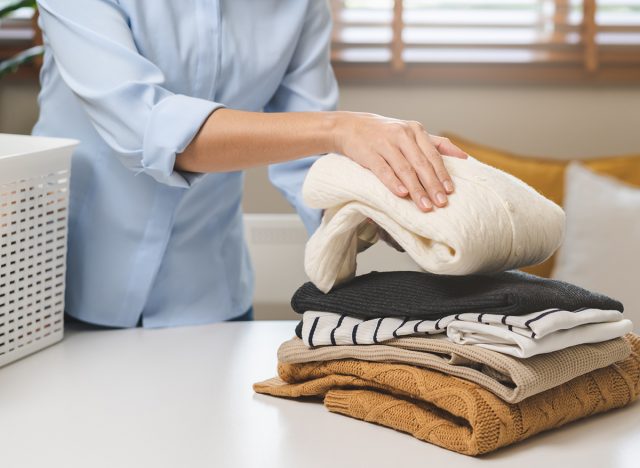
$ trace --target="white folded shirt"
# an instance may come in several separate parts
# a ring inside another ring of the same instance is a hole
[[[540,338],[532,338],[510,331],[505,328],[479,323],[455,321],[450,323],[447,329],[447,335],[451,341],[459,344],[476,345],[491,350],[521,358],[526,358],[540,354],[556,351],[580,344],[595,343],[617,338],[633,331],[633,323],[626,318],[618,321],[586,324],[572,328],[559,330]]]
[[[308,311],[303,314],[302,338],[306,346],[375,344],[403,336],[447,334],[448,338],[456,343],[477,345],[517,357],[528,357],[561,349],[578,344],[604,341],[621,336],[631,331],[633,327],[630,321],[623,318],[623,314],[614,310],[582,309],[573,312],[556,309],[550,309],[521,316],[475,313],[467,313],[449,316],[436,320],[421,320],[393,317],[366,319],[326,312]]]
[[[473,313],[459,314],[454,317],[456,321],[486,324],[505,329],[529,338],[542,338],[559,330],[574,328],[586,324],[621,321],[624,317],[618,310],[606,310],[582,308],[574,311],[567,311],[559,309],[550,309],[518,316],[512,315],[484,314]]]

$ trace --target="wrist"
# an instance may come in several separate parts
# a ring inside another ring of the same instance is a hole
[[[323,124],[322,122],[323,145],[326,149],[326,152],[337,153],[342,153],[341,134],[343,116],[343,112],[335,111],[321,113]]]

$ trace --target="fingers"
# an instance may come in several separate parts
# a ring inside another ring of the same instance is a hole
[[[433,210],[433,204],[418,175],[415,169],[404,154],[397,148],[390,146],[381,155],[392,169],[397,177],[401,180],[404,185],[408,190],[409,195],[416,205],[424,212]]]
[[[455,187],[443,160],[443,154],[461,158],[468,157],[466,153],[443,137],[429,135],[421,124],[417,122],[398,120],[372,114],[360,114],[346,113],[343,127],[348,129],[349,138],[345,139],[341,152],[356,162],[372,171],[384,185],[396,195],[403,198],[409,196],[421,211],[429,211],[437,207],[445,207],[448,202],[448,194],[452,193]]]
[[[435,148],[422,150],[414,139],[405,143],[402,149],[405,156],[415,169],[422,186],[427,190],[430,200],[438,207],[444,207],[447,203],[446,190],[436,171],[434,164],[438,157],[437,152]]]
[[[389,165],[385,159],[378,155],[371,155],[362,165],[370,170],[371,170],[386,187],[395,194],[400,197],[406,197],[409,193],[407,186],[395,175],[397,174]]]
[[[430,162],[437,177],[447,194],[451,194],[454,190],[454,184],[446,168],[441,154],[434,145],[426,132],[418,132],[416,136],[416,141],[420,149]]]
[[[441,155],[451,156],[463,159],[467,159],[469,155],[461,149],[455,145],[447,138],[439,136],[433,135],[427,135],[433,143],[435,147]]]

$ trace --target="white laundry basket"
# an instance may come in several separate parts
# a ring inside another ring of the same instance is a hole
[[[0,134],[0,367],[61,340],[63,335],[64,300],[70,157],[78,142],[71,140]]]

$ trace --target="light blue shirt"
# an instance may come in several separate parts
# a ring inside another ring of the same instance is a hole
[[[199,324],[229,319],[246,312],[252,303],[253,275],[243,236],[241,203],[243,172],[197,174],[174,171],[175,156],[184,150],[209,115],[221,106],[242,110],[271,112],[333,110],[337,101],[337,85],[330,65],[329,50],[331,27],[329,10],[325,0],[39,0],[40,23],[45,32],[46,53],[41,76],[40,115],[33,134],[74,138],[82,141],[72,160],[66,310],[72,316],[97,324],[127,327],[135,326],[141,316],[145,327]],[[309,232],[316,228],[321,214],[302,205],[301,184],[313,157],[276,165],[269,167],[270,179],[296,207]],[[216,147],[211,147],[211,158],[215,158]]]

